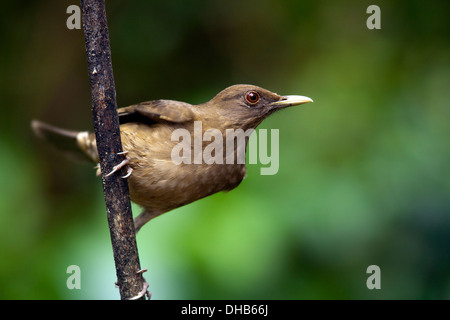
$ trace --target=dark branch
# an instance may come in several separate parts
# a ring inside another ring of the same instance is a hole
[[[117,109],[116,94],[113,76],[110,47],[104,0],[81,0],[82,17],[88,67],[92,98],[92,107],[94,126],[101,169],[104,195],[111,238],[121,299],[127,299],[137,296],[146,283],[139,271],[140,265],[136,241],[127,180],[120,177],[126,174],[126,169],[122,169],[106,178],[105,173],[112,172],[113,166],[120,163],[125,157],[121,155],[122,147]]]

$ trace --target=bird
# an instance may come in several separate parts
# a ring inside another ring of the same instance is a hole
[[[128,179],[130,198],[133,202],[141,206],[144,210],[133,220],[136,233],[150,220],[162,214],[218,192],[231,190],[237,187],[246,175],[245,157],[243,163],[224,158],[231,155],[231,159],[237,160],[239,146],[235,145],[232,149],[223,153],[223,161],[207,162],[191,161],[204,152],[210,142],[202,140],[200,146],[193,144],[184,145],[186,154],[174,151],[181,142],[173,137],[175,132],[184,133],[196,139],[195,134],[200,133],[202,138],[208,132],[225,136],[230,130],[241,130],[247,132],[256,129],[261,122],[276,111],[290,107],[312,102],[311,98],[298,95],[283,96],[254,85],[240,84],[231,86],[221,91],[208,102],[196,105],[172,100],[153,100],[117,109],[119,118],[121,138],[125,159],[108,174],[112,174],[126,165],[127,173],[123,178]],[[31,124],[35,134],[70,156],[99,163],[94,132],[66,130],[34,119]],[[249,141],[246,135],[244,149]],[[227,147],[225,139],[223,139],[223,148]]]

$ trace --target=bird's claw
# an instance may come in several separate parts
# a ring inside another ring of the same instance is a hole
[[[151,298],[151,293],[148,291],[149,285],[143,276],[142,277],[142,278],[144,282],[142,290],[135,296],[128,299],[131,300],[136,300],[140,299],[145,296],[146,296],[149,301]],[[142,274],[148,270],[146,269],[142,269],[138,271],[137,270],[136,274]]]
[[[130,161],[129,158],[125,158],[122,162],[117,165],[113,167],[112,171],[105,175],[105,177],[109,177],[110,176],[114,173],[126,166],[127,166],[127,174],[121,177],[123,178],[127,178],[132,174],[133,170],[129,165]],[[128,153],[128,151],[122,151],[124,152],[117,153],[117,154],[126,156]]]
[[[123,176],[121,177],[125,179],[127,178],[132,174],[133,170],[129,165],[127,168],[127,174]]]

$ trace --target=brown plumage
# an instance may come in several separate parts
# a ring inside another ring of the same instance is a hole
[[[118,109],[123,150],[128,151],[127,156],[132,173],[128,178],[131,200],[145,209],[135,220],[136,232],[149,220],[161,214],[217,192],[234,189],[241,182],[245,175],[245,164],[227,164],[224,158],[223,164],[216,163],[208,164],[184,163],[176,164],[172,159],[172,151],[179,141],[172,141],[172,135],[175,129],[185,129],[192,137],[191,142],[195,139],[194,134],[195,120],[200,122],[202,136],[209,129],[219,130],[225,138],[227,129],[254,129],[268,116],[279,109],[312,101],[308,97],[296,96],[281,96],[264,89],[250,85],[236,85],[225,89],[208,102],[198,105],[168,100],[158,100],[146,102]],[[37,135],[48,140],[67,153],[76,154],[80,157],[87,157],[98,164],[98,158],[94,134],[86,132],[77,132],[60,129],[34,120],[32,126]],[[202,142],[202,150],[194,150],[192,142],[191,155],[192,160],[198,152],[202,152],[210,142]]]

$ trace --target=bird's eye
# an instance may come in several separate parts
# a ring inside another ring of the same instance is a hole
[[[248,104],[253,105],[257,104],[260,100],[260,95],[255,91],[250,91],[246,93],[245,98]]]

